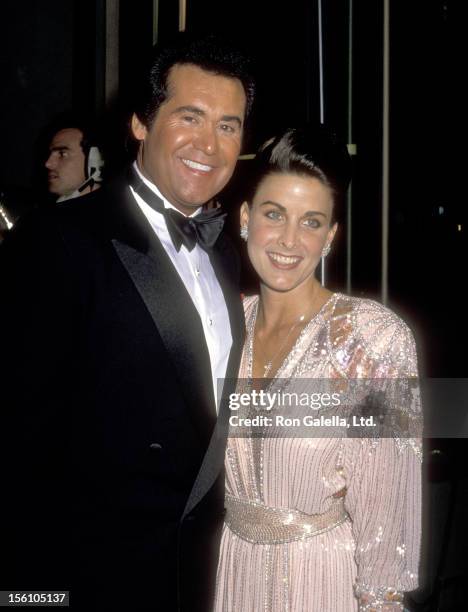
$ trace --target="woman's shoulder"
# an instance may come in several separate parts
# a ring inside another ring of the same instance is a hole
[[[398,328],[405,331],[409,331],[408,325],[394,311],[373,299],[355,297],[340,293],[335,293],[330,301],[331,316],[339,319],[345,317],[352,318],[354,322],[364,326],[369,325],[381,328]]]
[[[327,315],[330,341],[337,351],[341,351],[346,347],[356,349],[376,361],[384,360],[389,366],[404,362],[416,373],[416,353],[413,335],[407,324],[394,311],[374,300],[350,296],[343,294],[335,294],[329,305]]]

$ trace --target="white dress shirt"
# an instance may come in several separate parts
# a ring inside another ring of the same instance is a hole
[[[210,261],[207,254],[197,243],[191,252],[183,244],[178,253],[168,232],[164,216],[150,206],[130,187],[131,192],[151,226],[173,264],[196,308],[200,317],[210,357],[215,403],[218,408],[219,397],[217,380],[225,378],[228,360],[232,344],[232,337],[228,312],[222,291]],[[162,195],[154,184],[149,181],[143,176],[135,161],[134,168],[144,182],[162,201],[165,207],[176,209]],[[199,213],[199,208],[192,216]]]

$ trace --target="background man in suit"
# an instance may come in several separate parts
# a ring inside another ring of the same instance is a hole
[[[72,610],[209,610],[213,593],[224,497],[223,461],[225,440],[219,423],[227,421],[216,387],[216,378],[236,377],[243,339],[243,312],[239,297],[237,256],[221,230],[222,219],[218,210],[201,213],[199,208],[214,197],[230,179],[240,150],[245,117],[251,107],[254,87],[243,56],[210,38],[186,41],[158,52],[132,120],[132,131],[140,143],[137,161],[126,174],[96,192],[30,218],[1,246],[0,271],[6,291],[0,306],[0,317],[7,322],[2,344],[2,372],[8,397],[3,397],[0,428],[4,434],[1,463],[3,492],[2,557],[9,562],[0,574],[0,588],[40,590],[70,589]]]

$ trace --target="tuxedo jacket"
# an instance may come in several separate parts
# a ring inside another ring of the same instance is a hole
[[[216,416],[209,355],[199,315],[178,274],[130,192],[124,177],[90,195],[73,200],[45,213],[31,216],[0,249],[2,342],[3,404],[0,417],[3,427],[2,489],[10,491],[3,505],[2,535],[7,543],[6,567],[0,577],[1,589],[69,589],[72,609],[181,610],[209,610],[213,593],[224,497],[223,464],[228,413],[225,402]],[[227,302],[233,342],[223,396],[228,395],[237,375],[245,325],[238,287],[238,258],[228,239],[222,233],[209,257]]]

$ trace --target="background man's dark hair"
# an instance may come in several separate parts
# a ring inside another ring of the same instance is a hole
[[[83,136],[80,145],[86,157],[91,146],[100,146],[99,140],[93,121],[88,117],[72,111],[66,111],[55,116],[46,127],[42,138],[46,148],[46,151],[53,137],[60,131],[66,129],[76,129],[81,131]]]
[[[212,35],[208,35],[202,38],[194,38],[186,34],[179,34],[172,42],[161,48],[155,45],[149,64],[141,77],[140,91],[134,110],[139,119],[147,128],[151,127],[160,106],[168,97],[168,78],[171,68],[176,65],[190,64],[217,75],[238,79],[242,83],[246,97],[246,118],[252,107],[255,91],[254,79],[252,75],[250,63],[246,56],[229,43]]]

